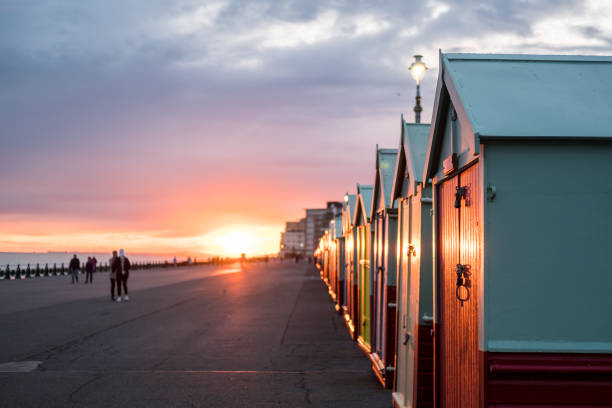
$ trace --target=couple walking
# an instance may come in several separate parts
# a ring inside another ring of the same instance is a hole
[[[117,251],[113,251],[113,256],[111,260],[111,271],[110,275],[111,285],[111,301],[121,302],[122,286],[125,294],[123,300],[125,301],[129,301],[127,283],[131,266],[129,260],[125,255],[123,249],[120,249],[118,257],[117,255]],[[115,299],[115,284],[117,287],[117,296]]]
[[[79,271],[81,268],[81,264],[76,254],[75,253],[69,263],[69,270],[72,280],[72,284],[78,283],[78,279]],[[93,284],[93,273],[96,271],[97,259],[94,257],[89,256],[87,261],[85,265],[86,279],[85,283]]]

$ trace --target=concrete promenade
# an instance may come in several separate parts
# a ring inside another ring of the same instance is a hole
[[[202,266],[132,272],[130,279],[130,302],[118,304],[110,301],[107,273],[96,273],[94,285],[71,285],[67,276],[0,283],[0,407],[390,407],[390,393],[381,389],[371,372],[368,361],[349,337],[340,316],[333,311],[325,288],[312,264],[249,264],[243,271],[237,266]]]

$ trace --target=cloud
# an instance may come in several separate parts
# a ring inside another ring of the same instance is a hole
[[[69,223],[73,229],[88,227],[135,234],[159,230],[172,236],[196,236],[239,217],[243,224],[281,225],[285,219],[300,217],[303,207],[323,204],[373,177],[373,145],[396,147],[401,113],[412,116],[414,84],[407,71],[414,54],[422,54],[430,68],[421,86],[426,119],[431,113],[440,47],[445,51],[611,54],[612,50],[612,7],[604,0],[477,1],[473,0],[407,2],[362,0],[325,2],[222,1],[206,2],[183,0],[170,3],[160,0],[123,2],[58,0],[37,2],[5,2],[0,5],[0,142],[2,149],[0,189],[7,198],[0,203],[0,220],[10,220],[14,234],[20,222]]]

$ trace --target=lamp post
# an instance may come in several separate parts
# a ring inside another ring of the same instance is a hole
[[[423,110],[420,103],[421,99],[420,92],[420,82],[424,76],[425,72],[428,68],[422,61],[422,55],[414,55],[415,61],[410,65],[409,70],[413,78],[416,82],[416,101],[414,109],[415,115],[415,123],[420,123],[420,115]]]

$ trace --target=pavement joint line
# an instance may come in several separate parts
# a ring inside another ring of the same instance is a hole
[[[139,319],[148,317],[157,313],[169,310],[175,307],[194,300],[201,298],[201,295],[197,295],[165,307],[151,311],[124,321],[115,324],[105,328],[98,330],[74,340],[52,347],[44,351],[37,352],[23,359],[24,360],[32,360],[38,357],[45,356],[44,360],[48,360],[57,352],[62,352],[72,347],[80,344],[100,334],[117,328],[135,321]]]
[[[101,374],[97,374],[93,377],[95,378],[90,379],[79,386],[69,394],[68,399],[70,402],[74,403],[74,396],[79,392],[89,385],[98,380],[103,376]]]
[[[294,313],[297,308],[298,303],[301,296],[301,294],[304,288],[304,282],[306,281],[302,281],[302,282],[295,298],[295,301],[291,311],[288,317],[287,322],[284,329],[280,344],[282,345],[284,344],[287,332]]]
[[[262,374],[266,375],[275,374],[292,374],[296,375],[319,374],[370,374],[370,370],[173,370],[169,369],[157,370],[140,370],[136,369],[120,370],[77,370],[73,369],[63,370],[45,369],[47,370],[35,370],[40,373],[51,374],[61,373],[86,374],[96,375],[115,374],[125,373],[126,374],[219,374],[223,375],[228,374]],[[0,374],[10,374],[18,372],[0,372]]]
[[[302,374],[299,381],[298,385],[304,392],[304,394],[305,402],[309,405],[313,404],[310,398],[310,394],[311,390],[306,386],[306,377]]]

